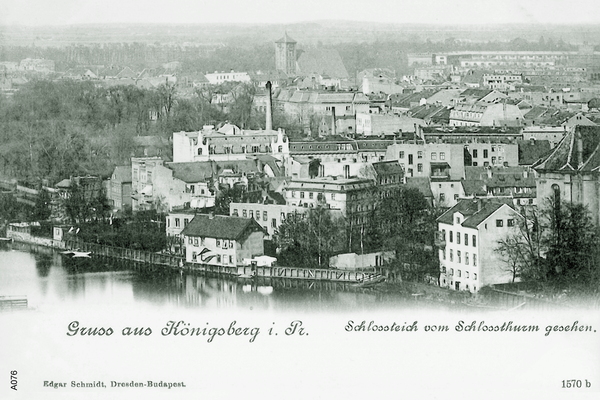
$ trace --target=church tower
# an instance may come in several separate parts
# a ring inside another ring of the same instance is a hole
[[[297,42],[288,36],[287,31],[283,37],[275,42],[276,48],[276,69],[285,72],[289,76],[296,76],[296,46]]]

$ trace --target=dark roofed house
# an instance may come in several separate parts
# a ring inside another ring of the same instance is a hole
[[[190,263],[196,263],[235,268],[244,263],[244,259],[250,259],[264,254],[264,246],[263,242],[265,231],[253,218],[243,218],[235,216],[226,216],[210,214],[197,214],[181,232],[186,250],[186,261]]]

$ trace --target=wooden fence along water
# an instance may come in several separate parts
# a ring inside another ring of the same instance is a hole
[[[278,266],[227,266],[193,263],[188,263],[180,256],[133,249],[116,247],[79,241],[65,241],[66,249],[84,252],[90,252],[94,255],[126,260],[147,265],[149,269],[158,266],[185,271],[224,275],[237,276],[244,278],[251,278],[256,277],[339,282],[355,283],[376,277],[374,270],[351,271],[330,269],[309,269]]]

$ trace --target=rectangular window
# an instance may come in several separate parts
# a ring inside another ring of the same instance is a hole
[[[221,256],[219,253],[216,257],[217,259],[217,263],[220,264],[221,262]]]
[[[250,210],[249,212],[249,216],[250,218],[254,218],[254,214],[253,210]]]
[[[436,152],[432,152],[431,155],[431,160],[437,160],[437,154]]]
[[[465,271],[465,278],[469,278],[469,272],[467,271]]]
[[[189,221],[189,219],[185,218],[184,221],[184,227],[186,227],[188,225]]]
[[[468,234],[465,233],[464,236],[464,245],[467,246],[468,246]]]
[[[479,150],[475,149],[473,151],[473,158],[477,158],[478,156],[478,151]]]
[[[483,151],[483,158],[488,158],[488,151],[489,150],[485,149]]]
[[[476,280],[477,280],[477,273],[474,273],[473,275],[473,279]]]
[[[440,160],[445,160],[445,152],[440,152]]]
[[[304,198],[304,192],[300,192],[300,198]]]
[[[503,220],[501,219],[497,219],[496,222],[496,227],[503,227]]]
[[[453,276],[454,275],[454,271],[453,268],[450,268],[450,276]]]
[[[472,246],[475,247],[476,247],[476,236],[474,235],[472,235]]]
[[[216,247],[220,247],[219,248],[221,247],[221,243],[220,239],[216,239]]]
[[[477,255],[475,254],[473,254],[473,266],[477,266]],[[474,274],[474,279],[476,279],[476,274]]]
[[[229,264],[232,264],[233,266],[233,256],[231,255],[229,255]]]
[[[309,199],[313,199],[313,192],[309,192]]]
[[[247,216],[247,210],[245,209],[243,209],[242,212],[243,217],[246,218]]]
[[[417,171],[419,172],[423,172],[423,164],[417,164]]]
[[[238,210],[236,209],[233,210],[233,215],[236,216],[238,216]]]
[[[331,200],[335,200],[335,193],[332,193],[331,196]]]
[[[175,225],[176,227],[180,227],[180,220],[179,218],[175,218]]]
[[[273,218],[271,224],[272,227],[275,228],[277,227],[277,222],[275,218]]]
[[[461,263],[462,262],[461,259],[461,251],[457,251],[457,263]]]
[[[422,151],[418,151],[417,154],[417,158],[419,159],[423,158],[423,153]]]
[[[194,238],[194,246],[198,246],[198,238]]]
[[[256,216],[256,220],[260,220],[260,212],[261,211],[257,210],[255,216]]]
[[[193,244],[193,238],[192,237],[188,237],[188,244]]]
[[[451,231],[449,231],[449,242],[452,243],[453,241],[453,232]]]
[[[203,237],[201,237],[200,242],[200,243],[203,247],[205,244],[205,238]]]
[[[461,277],[461,270],[457,270],[457,277]]]
[[[408,164],[411,165],[413,164],[413,154],[409,154],[408,157]]]
[[[461,244],[461,236],[459,232],[457,232],[456,237],[456,242],[457,244]]]
[[[451,248],[449,251],[449,259],[452,263],[453,261],[453,251]]]
[[[446,201],[445,200],[445,195],[444,193],[440,193],[439,196],[440,202]]]
[[[467,251],[465,254],[465,265],[469,265],[469,254]]]
[[[507,226],[510,227],[514,226],[514,219],[507,219]]]
[[[442,259],[445,260],[446,260],[446,254],[445,250],[440,250],[442,254]]]
[[[404,159],[405,152],[404,151],[400,151],[399,153],[399,157],[400,159]]]

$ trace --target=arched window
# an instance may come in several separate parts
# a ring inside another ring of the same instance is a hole
[[[197,154],[200,155],[202,155],[202,148],[198,148],[197,150]]]

